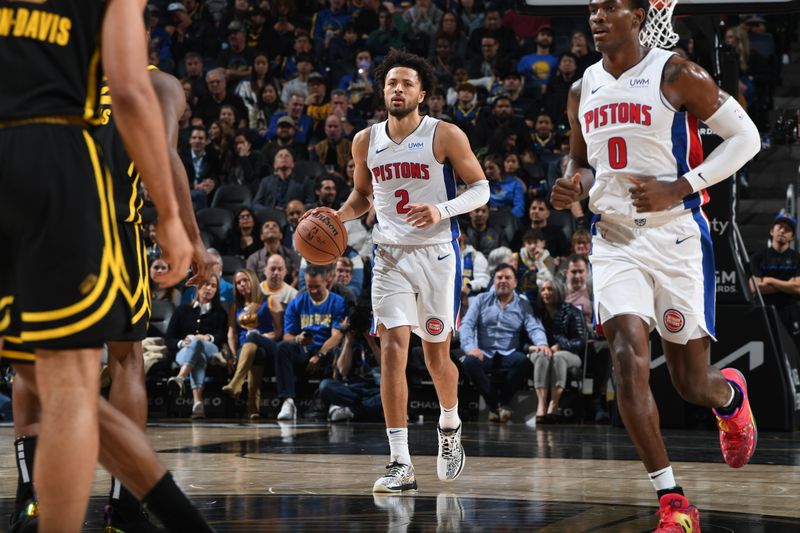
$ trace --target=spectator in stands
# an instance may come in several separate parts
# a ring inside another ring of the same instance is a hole
[[[218,290],[220,302],[227,303],[233,303],[234,295],[234,285],[222,277],[223,273],[223,259],[219,252],[213,248],[208,248],[207,252],[214,260],[213,273],[219,280],[219,285]],[[181,304],[186,304],[190,303],[195,299],[196,293],[196,286],[185,286],[182,293]]]
[[[466,232],[462,229],[458,239],[461,256],[462,285],[461,302],[461,314],[466,313],[469,306],[469,297],[474,296],[486,289],[489,284],[490,278],[488,268],[488,263],[486,257],[467,242]]]
[[[218,120],[214,120],[208,127],[208,147],[220,155],[220,176],[223,177],[230,167],[230,163],[233,137],[233,132],[229,126],[223,123]]]
[[[294,119],[289,116],[285,115],[276,120],[276,136],[270,141],[265,144],[262,149],[262,153],[267,161],[274,161],[278,151],[285,149],[289,151],[292,156],[294,161],[299,160],[304,160],[308,158],[308,151],[306,145],[295,141],[296,125]]]
[[[355,9],[353,14],[354,24],[354,29],[360,40],[365,40],[371,32],[379,27],[378,11],[381,6],[381,0],[362,0],[359,7]]]
[[[309,265],[304,275],[307,290],[290,302],[285,314],[284,339],[279,345],[276,372],[278,395],[284,400],[277,418],[281,420],[294,420],[298,414],[294,399],[296,395],[295,378],[296,372],[304,368],[306,376],[313,375],[321,375],[325,365],[331,365],[335,353],[343,338],[342,325],[346,315],[345,302],[342,297],[329,291],[327,285],[329,270],[315,265]]]
[[[492,154],[486,157],[483,162],[484,171],[491,186],[489,204],[490,209],[495,210],[505,210],[509,211],[516,217],[521,219],[524,215],[525,209],[525,188],[521,181],[514,175],[505,175],[503,168],[504,164],[500,157]]]
[[[314,65],[312,56],[308,54],[299,54],[296,59],[297,71],[295,77],[290,80],[285,82],[282,87],[281,99],[286,106],[290,109],[290,99],[292,95],[299,94],[305,97],[308,97],[308,79],[314,69]]]
[[[314,193],[317,200],[316,202],[305,206],[306,210],[312,209],[318,207],[326,207],[335,210],[339,208],[340,204],[337,199],[337,181],[331,176],[324,175],[316,180],[316,184],[314,188]]]
[[[460,20],[457,14],[451,11],[447,11],[442,16],[437,30],[431,38],[430,45],[430,56],[434,58],[435,52],[433,49],[440,39],[445,39],[448,44],[451,57],[458,61],[463,61],[466,56],[468,41]]]
[[[536,52],[521,57],[517,65],[517,71],[526,76],[526,82],[532,88],[537,86],[542,93],[546,91],[548,82],[556,68],[558,64],[558,58],[552,54],[553,32],[549,26],[541,26],[536,37]]]
[[[293,285],[297,283],[297,275],[300,263],[300,256],[293,250],[282,245],[283,234],[279,225],[275,220],[268,220],[262,223],[260,237],[263,244],[262,248],[248,257],[246,261],[247,268],[255,272],[262,272],[270,255],[277,253],[285,258],[287,269],[287,274],[285,279]]]
[[[363,261],[356,250],[347,246],[340,259],[345,259],[344,263],[340,266],[338,260],[332,265],[325,265],[322,271],[326,281],[326,285],[329,291],[344,298],[348,312],[357,304],[363,282]],[[305,280],[305,272],[310,263],[302,259],[299,275],[298,288],[301,292],[306,289]],[[338,280],[346,280],[345,284]]]
[[[492,250],[487,256],[488,268],[489,272],[495,272],[499,265],[504,263],[510,265],[516,272],[518,269],[518,257],[508,246],[501,246]]]
[[[167,301],[176,306],[180,304],[181,294],[177,286],[167,287],[161,287],[155,280],[155,275],[169,270],[169,266],[160,256],[151,260],[150,265],[150,277],[151,297],[152,301],[159,300]]]
[[[307,79],[308,95],[306,99],[306,108],[305,112],[312,120],[312,142],[318,140],[324,136],[324,126],[325,120],[331,113],[331,104],[328,98],[327,91],[327,81],[321,73],[317,72],[312,72]]]
[[[350,288],[354,293],[357,300],[360,297],[363,285],[364,276],[363,271],[363,262],[360,256],[354,255],[352,259],[347,256],[342,256],[336,260],[334,274],[334,282]]]
[[[220,116],[220,110],[223,105],[230,105],[234,108],[237,119],[239,119],[247,116],[247,110],[241,98],[232,92],[228,92],[226,84],[225,71],[223,68],[216,68],[209,71],[206,75],[206,82],[208,90],[208,95],[199,100],[195,114],[203,119],[204,124],[209,124]]]
[[[569,123],[566,114],[568,93],[573,83],[578,79],[577,70],[577,57],[570,52],[565,52],[560,56],[558,64],[558,69],[548,82],[544,102],[544,108],[547,114],[553,119],[556,124],[562,125],[567,129]]]
[[[346,74],[352,74],[354,71],[354,66],[356,62],[356,54],[362,44],[354,24],[350,23],[342,28],[342,33],[330,40],[324,52],[324,64],[330,68],[329,74],[334,86],[338,85],[338,81]]]
[[[474,55],[467,68],[470,78],[494,77],[497,72],[501,71],[502,59],[499,53],[499,40],[496,36],[486,35],[481,40],[481,51],[480,55]]]
[[[574,254],[567,258],[568,269],[566,275],[565,302],[570,303],[580,310],[584,317],[587,326],[593,324],[593,305],[592,294],[590,286],[590,269],[588,257]]]
[[[588,66],[597,62],[601,59],[601,55],[595,51],[591,42],[582,31],[578,30],[571,35],[569,51],[577,57],[577,67],[576,76],[581,77]]]
[[[537,104],[542,96],[534,92],[533,97],[525,92],[525,84],[524,77],[519,72],[513,71],[509,71],[503,76],[502,87],[502,91],[509,99],[511,103],[513,116],[521,120],[531,112]]]
[[[552,117],[546,113],[538,113],[536,117],[535,128],[531,135],[531,139],[534,150],[545,163],[555,158],[554,154],[558,147],[555,132],[555,128]]]
[[[505,95],[501,95],[494,99],[490,113],[481,113],[477,118],[475,127],[470,138],[471,147],[476,151],[488,145],[492,134],[505,127],[507,133],[512,133],[517,135],[517,139],[526,139],[528,135],[528,129],[522,120],[513,116],[514,111],[511,104],[511,100]]]
[[[589,257],[591,252],[591,234],[584,228],[577,228],[570,239],[570,255],[580,255]],[[556,277],[563,282],[566,280],[566,275],[568,268],[568,261],[562,259],[559,263],[556,273]]]
[[[271,140],[275,138],[277,134],[277,123],[282,117],[287,116],[293,120],[295,129],[294,138],[295,142],[305,146],[309,143],[313,130],[313,119],[304,113],[306,95],[303,93],[294,93],[290,95],[286,112],[278,112],[274,113],[270,121],[267,138]],[[307,159],[307,157],[297,155],[301,159]]]
[[[345,0],[329,0],[330,8],[319,10],[313,15],[312,22],[311,36],[318,43],[323,43],[332,39],[334,35],[340,33],[347,24],[352,23],[352,18]]]
[[[238,211],[233,224],[228,234],[228,253],[239,257],[245,259],[260,249],[262,244],[257,234],[258,223],[254,211],[249,208],[245,207]]]
[[[518,46],[517,39],[513,32],[506,29],[501,26],[501,10],[492,6],[486,9],[483,21],[483,26],[472,31],[468,43],[469,54],[474,57],[481,55],[481,47],[484,37],[494,37],[498,40],[499,46],[498,52],[506,57],[516,57]]]
[[[333,367],[333,378],[327,378],[322,380],[319,387],[319,391],[322,401],[329,405],[328,418],[330,422],[337,422],[355,419],[364,420],[381,419],[383,415],[380,391],[380,349],[373,351],[377,364],[371,366],[365,353],[359,350],[357,358],[353,346],[354,342],[349,331],[343,343],[341,353],[335,360]]]
[[[540,197],[532,200],[529,209],[530,227],[533,229],[538,229],[543,232],[547,240],[547,248],[553,258],[566,257],[569,253],[569,242],[561,227],[555,226],[549,224],[550,208],[546,200]]]
[[[273,174],[262,179],[253,201],[254,205],[279,208],[284,208],[290,200],[297,199],[304,201],[313,201],[306,192],[307,185],[304,177],[295,175],[295,164],[293,155],[288,149],[282,148],[276,153],[273,163]]]
[[[268,56],[276,57],[279,52],[279,44],[275,30],[267,24],[267,14],[261,6],[257,5],[251,5],[249,9],[249,15],[246,22],[247,32],[247,41],[246,46],[251,53],[262,53]]]
[[[358,50],[354,59],[354,67],[351,72],[343,75],[338,82],[338,89],[345,91],[350,104],[366,111],[370,110],[371,99],[374,93],[375,80],[372,74],[373,67],[372,54],[370,50],[366,48],[362,48]]]
[[[530,357],[534,367],[534,384],[538,400],[536,415],[536,423],[557,421],[559,401],[566,385],[569,368],[581,368],[586,344],[586,326],[580,311],[571,304],[564,302],[564,290],[560,282],[550,279],[542,283],[534,308],[546,331],[550,353],[540,351],[532,346],[530,350]]]
[[[276,84],[267,83],[261,90],[256,105],[250,108],[249,121],[250,128],[256,131],[259,137],[259,144],[263,145],[267,138],[268,126],[272,116],[281,109],[282,103],[279,98],[279,91]],[[268,157],[266,161],[271,161],[272,157]],[[263,150],[263,146],[259,147]]]
[[[428,115],[432,118],[434,118],[448,122],[454,122],[452,116],[445,111],[445,102],[446,104],[445,96],[441,89],[436,88],[429,97],[427,101],[428,111]]]
[[[507,242],[504,234],[496,228],[489,226],[489,205],[484,205],[470,212],[470,224],[466,232],[469,243],[486,256],[494,249],[500,246],[506,246],[510,243]]]
[[[453,121],[466,135],[470,136],[475,128],[476,121],[481,110],[476,98],[476,90],[475,86],[468,82],[462,82],[455,87],[458,95],[458,99],[451,109],[449,114],[453,117]]]
[[[546,240],[542,230],[527,229],[522,237],[523,245],[519,252],[519,289],[532,303],[536,298],[539,288],[545,281],[553,280],[556,268],[556,263],[546,248]]]
[[[538,350],[549,354],[550,349],[544,329],[534,314],[529,302],[519,297],[515,291],[517,285],[516,270],[510,265],[501,263],[494,272],[493,291],[476,296],[463,320],[459,329],[461,348],[467,355],[461,360],[463,370],[483,398],[490,412],[489,421],[505,423],[511,418],[512,412],[509,406],[514,395],[521,387],[529,370],[529,364],[526,354],[521,351],[521,334],[526,333]],[[500,370],[505,370],[505,375],[498,395],[492,386],[489,376]]]
[[[277,298],[264,295],[258,287],[258,279],[255,272],[249,269],[240,269],[233,278],[236,289],[233,307],[230,309],[227,338],[230,350],[237,358],[235,372],[229,383],[222,388],[224,392],[236,398],[240,395],[245,377],[248,376],[248,414],[251,419],[259,418],[260,392],[265,364],[275,361],[277,350],[275,342],[281,340],[283,307]]]
[[[292,35],[293,38],[291,46],[294,54],[281,54],[285,56],[281,60],[277,69],[280,74],[280,78],[284,81],[292,80],[297,74],[297,63],[299,57],[310,57],[313,52],[313,47],[310,36],[305,30],[299,30]]]
[[[202,127],[197,126],[192,128],[189,140],[189,149],[181,150],[179,154],[190,182],[192,200],[195,211],[209,206],[210,199],[218,184],[218,177],[220,170],[220,158],[216,150],[209,148],[207,131]]]
[[[750,74],[750,41],[749,36],[745,28],[741,25],[728,28],[725,33],[725,44],[730,47],[737,53],[739,61],[739,93],[737,97],[738,101],[746,110],[754,106],[756,96],[755,91],[755,87],[753,78]]]
[[[272,254],[267,261],[263,271],[264,280],[260,285],[261,292],[266,296],[270,296],[274,297],[280,302],[284,309],[288,306],[289,302],[297,296],[298,290],[284,281],[287,275],[287,268],[285,259],[280,254]]]
[[[231,168],[225,180],[225,183],[233,183],[246,186],[255,194],[262,178],[267,172],[267,165],[261,152],[253,150],[253,145],[248,130],[238,130],[235,135],[233,141],[234,155]]]
[[[364,128],[365,124],[360,113],[356,111],[350,103],[346,92],[341,89],[334,89],[331,93],[331,114],[339,117],[341,120],[342,129],[344,137],[352,141],[356,133]]]
[[[301,216],[305,213],[306,209],[304,204],[299,200],[291,200],[287,203],[285,211],[287,223],[283,226],[282,231],[284,236],[283,243],[287,248],[295,249],[293,237]]]
[[[179,306],[175,311],[169,323],[165,340],[168,347],[172,352],[177,352],[175,360],[181,367],[178,375],[169,379],[168,384],[176,386],[181,397],[185,391],[185,380],[189,380],[194,401],[191,414],[191,418],[205,418],[203,399],[203,391],[208,360],[215,355],[224,361],[220,353],[226,338],[227,316],[219,301],[219,278],[213,274],[207,281],[200,286],[192,303]]]
[[[269,71],[269,58],[266,53],[258,52],[253,56],[250,69],[251,75],[237,84],[235,92],[243,101],[248,111],[249,127],[255,130],[256,126],[251,120],[254,115],[254,111],[258,109],[264,87],[270,85],[274,90],[278,84]]]
[[[157,52],[159,68],[173,73],[175,64],[174,66],[172,51],[172,44],[170,35],[159,22],[160,14],[160,8],[154,4],[148,4],[146,9],[147,13],[146,24],[150,39],[150,48]]]
[[[787,330],[793,337],[798,346],[800,346],[800,253],[791,247],[797,231],[797,220],[792,215],[780,214],[774,218],[770,233],[770,246],[764,250],[760,250],[753,255],[750,262],[752,272],[751,287],[756,286],[763,296],[765,304],[774,306]]]
[[[397,13],[391,13],[383,4],[378,11],[378,16],[379,26],[369,34],[366,43],[366,47],[372,52],[373,56],[377,61],[388,53],[391,48],[406,49],[412,43],[414,36],[410,27],[403,19],[401,14]]]
[[[342,124],[342,120],[339,116],[331,115],[325,119],[325,138],[317,143],[314,148],[314,152],[317,161],[324,165],[328,173],[336,174],[340,177],[344,177],[346,163],[351,157],[352,141],[343,137]]]
[[[251,65],[251,59],[247,50],[247,44],[245,26],[241,22],[235,21],[226,26],[228,31],[227,40],[228,46],[219,53],[216,60],[216,64],[224,69],[229,90],[235,90],[239,83],[244,79],[250,76],[252,72]]]
[[[412,30],[418,37],[423,38],[426,50],[431,37],[435,34],[441,22],[444,13],[430,0],[417,0],[414,5],[407,10],[403,15],[404,19],[410,26]]]
[[[206,58],[212,58],[216,56],[219,46],[215,28],[208,21],[200,19],[195,20],[188,13],[185,4],[178,2],[173,2],[168,5],[167,10],[171,20],[172,34],[172,47],[173,53],[176,58],[184,57],[187,52],[196,52]]]
[[[191,83],[192,90],[192,94],[196,100],[204,97],[208,94],[208,90],[205,77],[203,58],[198,52],[187,52],[184,58],[185,79]],[[189,102],[194,109],[196,102]]]

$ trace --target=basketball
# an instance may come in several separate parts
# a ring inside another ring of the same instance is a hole
[[[347,232],[344,226],[336,217],[331,215],[324,210],[319,210],[301,221],[296,228],[294,235],[294,242],[295,248],[310,264],[325,265],[332,263],[344,253],[348,241]]]

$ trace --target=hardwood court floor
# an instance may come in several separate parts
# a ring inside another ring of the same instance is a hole
[[[535,430],[520,424],[500,426],[483,423],[466,423],[463,440],[468,460],[463,474],[454,484],[438,482],[435,472],[436,437],[434,424],[411,425],[409,433],[419,489],[416,495],[372,497],[371,484],[383,472],[388,453],[384,427],[378,424],[238,423],[206,421],[192,423],[171,421],[151,424],[148,431],[160,457],[219,532],[282,531],[482,531],[591,532],[643,532],[655,528],[656,498],[624,430],[605,426],[541,426]],[[738,471],[723,464],[714,431],[666,431],[665,436],[677,478],[694,504],[700,506],[703,532],[800,532],[800,433],[762,433],[752,464]],[[12,427],[0,425],[0,495],[0,516],[10,513],[16,480]],[[102,509],[109,484],[107,474],[98,469],[85,531],[102,531]]]

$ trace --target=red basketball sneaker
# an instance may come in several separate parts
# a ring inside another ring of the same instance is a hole
[[[725,461],[731,468],[740,468],[747,464],[755,450],[757,442],[757,426],[750,407],[746,381],[741,372],[732,368],[726,368],[721,371],[727,380],[740,389],[743,395],[742,405],[732,414],[727,416],[722,416],[715,410],[719,432],[721,449]]]
[[[698,508],[690,504],[683,494],[672,493],[663,495],[660,499],[660,510],[656,513],[660,515],[660,520],[656,530],[652,533],[701,533],[700,526],[699,512]]]

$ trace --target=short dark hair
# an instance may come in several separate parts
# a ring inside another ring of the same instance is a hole
[[[534,241],[545,241],[546,243],[546,238],[543,231],[539,229],[528,229],[523,236],[523,243]]]
[[[428,95],[434,91],[435,87],[435,77],[433,69],[429,63],[421,57],[414,54],[393,48],[385,57],[381,64],[377,67],[374,74],[379,87],[383,88],[387,74],[392,69],[398,67],[403,67],[411,69],[415,71],[420,79],[421,89]]]
[[[587,256],[581,254],[577,254],[573,253],[573,254],[569,255],[567,259],[567,264],[579,262],[583,262],[588,268],[591,265]]]
[[[503,262],[503,263],[498,264],[493,273],[492,274],[492,279],[494,278],[497,273],[503,270],[508,269],[512,271],[515,279],[517,279],[517,273],[515,269],[511,264]]]
[[[310,277],[314,277],[321,276],[324,278],[333,273],[333,264],[324,265],[308,264],[306,266],[304,274]]]
[[[629,0],[632,9],[644,9],[644,17],[640,26],[640,30],[644,28],[651,5],[649,0]]]

